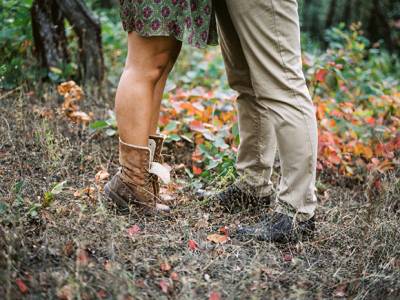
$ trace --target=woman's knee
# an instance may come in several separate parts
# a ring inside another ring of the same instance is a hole
[[[128,61],[124,69],[124,73],[136,81],[144,81],[148,82],[155,83],[160,79],[165,72],[171,69],[171,55],[170,51],[164,51],[153,55],[149,55],[148,57],[139,59],[135,59]]]

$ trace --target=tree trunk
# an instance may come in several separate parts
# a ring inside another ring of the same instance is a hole
[[[40,65],[48,69],[52,67],[60,68],[64,64],[68,62],[68,54],[66,46],[67,43],[64,28],[63,17],[55,2],[51,0],[34,0],[31,11],[32,23],[32,28],[36,54],[40,61]]]
[[[342,18],[346,24],[346,25],[350,25],[351,24],[352,14],[352,0],[347,0],[346,5],[344,9],[343,16]]]
[[[55,0],[59,6],[63,14],[72,26],[74,30],[77,34],[79,39],[79,52],[80,64],[83,69],[83,73],[85,81],[90,81],[94,80],[98,82],[102,81],[104,72],[104,64],[102,51],[101,34],[101,28],[98,22],[89,12],[82,0]]]
[[[336,10],[337,1],[335,0],[331,0],[329,9],[328,14],[326,19],[325,28],[330,28],[333,24],[334,19]]]
[[[104,71],[104,65],[101,40],[101,31],[100,24],[95,20],[81,0],[34,0],[31,11],[32,17],[32,26],[36,51],[42,65],[47,68],[56,67],[61,68],[68,60],[64,23],[65,17],[69,22],[79,38],[79,64],[81,76],[85,82],[94,81],[98,83],[102,82]]]

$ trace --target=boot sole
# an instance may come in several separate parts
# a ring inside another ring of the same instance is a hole
[[[127,202],[121,197],[116,193],[111,190],[108,183],[107,183],[104,188],[104,195],[114,204],[118,207],[118,209],[124,212],[129,211],[129,206]]]

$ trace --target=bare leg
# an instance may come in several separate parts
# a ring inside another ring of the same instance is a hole
[[[155,94],[157,84],[163,76],[166,71],[171,68],[171,61],[176,60],[176,49],[180,46],[180,42],[171,37],[152,37],[148,38],[139,36],[136,32],[132,32],[128,34],[128,54],[124,70],[121,76],[116,95],[115,104],[115,108],[119,134],[120,138],[126,143],[141,146],[147,146],[150,132],[150,124],[153,117],[154,103]]]
[[[161,101],[163,96],[164,91],[167,79],[179,55],[181,48],[181,43],[179,43],[174,50],[169,66],[165,70],[160,79],[155,86],[153,102],[153,106],[152,115],[150,123],[150,135],[153,135],[157,133],[159,117]]]

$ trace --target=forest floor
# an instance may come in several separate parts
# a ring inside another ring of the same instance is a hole
[[[174,177],[182,186],[178,193],[179,205],[169,213],[149,218],[133,214],[121,215],[109,209],[101,192],[106,180],[100,174],[114,174],[118,166],[117,139],[98,132],[92,133],[72,123],[57,111],[62,101],[53,89],[45,90],[40,98],[34,93],[20,89],[0,97],[0,299],[7,299],[264,299],[324,299],[328,298],[375,299],[400,299],[400,193],[399,170],[382,176],[380,193],[376,193],[368,180],[362,182],[327,174],[318,174],[318,191],[320,206],[317,213],[317,232],[312,240],[286,245],[254,241],[243,242],[234,238],[237,223],[254,223],[266,212],[261,208],[257,213],[245,212],[233,215],[211,210],[196,199],[194,191],[184,186],[185,176],[177,171]],[[187,143],[167,143],[167,161],[174,167],[187,162],[192,150]],[[207,236],[218,231],[225,225],[232,234],[226,243],[214,243],[207,240]],[[93,112],[96,117],[103,117],[110,104],[89,98],[85,105],[96,108]],[[65,181],[62,190],[52,190],[54,184]]]

